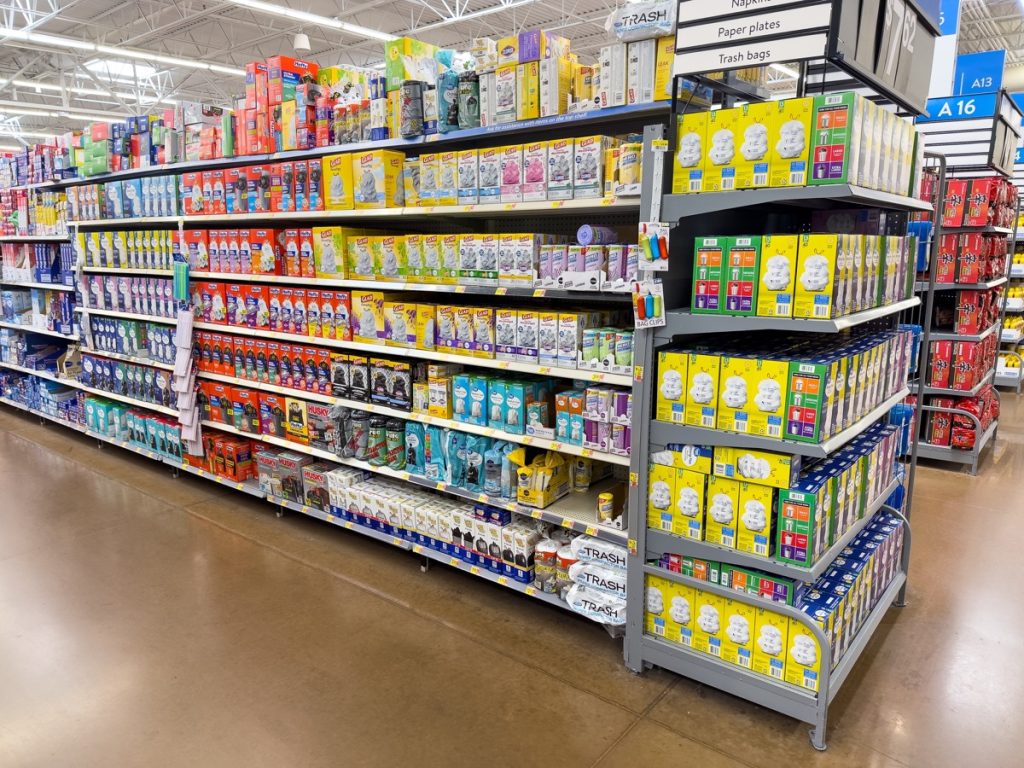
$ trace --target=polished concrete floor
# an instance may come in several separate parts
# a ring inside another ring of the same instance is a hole
[[[276,519],[270,506],[191,476],[173,479],[164,467],[0,407],[0,766],[394,766],[688,766],[912,766],[1019,765],[1024,748],[1021,636],[1024,605],[1017,592],[1024,512],[1024,401],[1008,394],[998,442],[978,477],[928,467],[918,475],[908,607],[892,610],[831,710],[829,750],[812,752],[802,724],[656,669],[638,678],[622,667],[620,645],[585,621],[439,565],[423,574],[414,556],[301,516]]]

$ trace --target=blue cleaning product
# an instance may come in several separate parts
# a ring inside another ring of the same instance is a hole
[[[445,436],[445,429],[430,425],[426,430],[424,461],[424,476],[435,481],[445,480],[447,476],[447,470]]]
[[[413,474],[424,475],[425,461],[426,443],[424,427],[420,422],[407,421],[405,425],[406,469]]]
[[[501,441],[495,441],[484,455],[483,492],[493,496],[500,496],[502,489],[502,473],[504,454],[502,448],[508,444]]]
[[[465,436],[466,476],[465,486],[467,490],[478,493],[482,492],[484,487],[484,460],[485,454],[490,448],[491,438],[469,434]]]
[[[466,434],[452,430],[445,430],[446,434],[444,438],[445,456],[447,467],[447,475],[445,479],[447,483],[460,487],[464,487],[466,482]]]
[[[516,498],[518,486],[517,466],[510,460],[509,455],[515,450],[516,446],[510,443],[502,443],[501,493],[501,497],[508,499]]]

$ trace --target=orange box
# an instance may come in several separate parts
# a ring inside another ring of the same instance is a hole
[[[307,333],[310,337],[321,338],[322,334],[321,295],[321,290],[306,288],[306,303]]]
[[[268,383],[280,386],[282,383],[280,362],[281,356],[281,344],[274,340],[267,340],[266,345],[267,375]]]
[[[295,229],[286,229],[281,232],[281,240],[283,264],[283,274],[290,276],[301,276],[300,256],[299,247],[299,230]]]
[[[206,209],[204,213],[224,215],[226,211],[225,200],[225,179],[223,170],[202,171],[202,180],[203,196],[206,201]]]
[[[262,383],[269,383],[268,368],[268,341],[257,339],[255,343],[256,349],[256,370],[257,374],[256,379]]]
[[[260,426],[262,434],[282,438],[286,438],[286,398],[280,395],[265,393],[260,393],[259,403],[260,409]]]
[[[313,229],[301,229],[298,231],[299,245],[299,257],[300,275],[304,277],[315,278],[316,274],[314,259],[313,240]]]
[[[239,378],[242,378],[253,381],[257,381],[256,368],[256,339],[252,337],[245,337],[240,340],[242,344],[243,358],[243,367]],[[238,341],[235,342],[237,347]]]
[[[269,296],[268,287],[264,285],[243,284],[244,317],[246,327],[254,329],[265,329],[269,327]]]
[[[331,364],[331,353],[328,348],[312,348],[315,354],[316,370],[316,391],[322,394],[331,394],[332,387]]]

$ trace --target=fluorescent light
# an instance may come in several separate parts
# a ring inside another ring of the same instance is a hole
[[[20,130],[13,132],[9,131],[5,131],[3,127],[0,127],[0,136],[18,138],[24,137],[45,138],[53,138],[56,136],[52,133],[48,133],[28,131],[20,131]]]
[[[100,75],[109,77],[118,76],[133,79],[151,77],[157,73],[157,69],[145,64],[107,59],[93,59],[85,63],[85,68]]]
[[[236,76],[244,76],[244,69],[180,58],[134,49],[95,44],[73,38],[32,32],[21,29],[0,28],[0,41],[6,38],[37,43],[44,46],[71,48],[82,50],[102,52],[120,58],[131,58],[162,63],[175,66],[209,70]],[[286,14],[294,16],[296,12],[287,11]]]
[[[383,41],[391,41],[399,38],[395,35],[342,21],[337,19],[281,6],[259,0],[228,0],[237,5],[270,14],[345,31],[350,33]]]
[[[15,146],[10,146],[4,145],[0,147],[0,152],[4,152],[9,151],[11,152],[16,151],[20,151],[25,148],[19,145]]]
[[[769,66],[779,72],[793,79],[799,79],[799,72],[790,67],[781,64],[773,63],[769,65]]]

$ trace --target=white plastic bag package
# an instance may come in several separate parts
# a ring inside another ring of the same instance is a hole
[[[626,601],[594,590],[580,584],[575,584],[567,591],[566,600],[572,610],[598,623],[619,626],[624,625],[626,620]]]
[[[587,562],[594,562],[624,571],[627,566],[627,551],[624,546],[611,543],[589,536],[583,535],[572,540],[571,545],[573,553],[577,560]]]
[[[625,42],[675,35],[677,2],[663,1],[628,3],[610,13],[606,21],[605,27],[617,40]]]
[[[569,578],[575,583],[615,597],[622,600],[626,600],[626,577],[624,571],[614,568],[610,568],[595,562],[588,562],[578,561],[570,566],[568,570]]]

